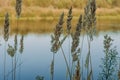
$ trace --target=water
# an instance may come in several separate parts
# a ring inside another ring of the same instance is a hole
[[[9,42],[5,42],[2,34],[0,37],[0,76],[0,80],[4,80],[4,72],[5,74],[6,80],[12,80],[13,78],[17,80],[36,80],[36,77],[39,76],[43,76],[45,80],[50,80],[51,75],[50,74],[50,67],[53,55],[54,54],[50,51],[51,47],[51,36],[49,36],[53,33],[36,33],[38,34],[32,32],[25,34],[19,34],[17,36],[17,50],[13,58],[7,53],[8,45],[8,44],[14,47],[14,41],[15,33],[11,34],[8,41]],[[98,79],[99,74],[101,71],[100,64],[101,66],[102,62],[101,57],[102,59],[105,55],[103,51],[104,50],[103,39],[104,41],[104,37],[107,33],[113,39],[114,39],[113,43],[113,47],[115,46],[117,47],[117,51],[120,52],[120,31],[118,30],[115,31],[109,30],[105,31],[99,31],[91,43],[91,50],[90,48],[91,54],[91,58],[93,73],[94,80]],[[65,80],[66,78],[66,65],[61,49],[55,55],[54,72],[54,80]],[[87,36],[82,34],[80,38],[80,43],[79,47],[81,47],[82,39],[83,41],[83,45],[81,53],[81,58],[82,56],[81,63],[82,61],[81,66],[83,66],[83,76],[86,77],[86,70],[84,66],[86,58],[88,51],[88,49]],[[72,44],[69,44],[69,39],[67,38],[62,46],[66,56],[68,62],[69,64],[69,59],[71,59],[71,57],[69,57],[69,49],[71,45]],[[22,35],[24,35],[23,40],[23,44],[22,42],[23,47],[23,51],[21,54],[20,50],[21,44],[20,42]],[[16,63],[16,69],[14,69],[15,65],[14,63]],[[4,59],[6,55],[6,62]],[[71,43],[72,40],[70,38],[70,43]],[[4,67],[4,65],[5,61],[6,63]],[[117,55],[120,56],[120,53]],[[5,68],[5,73],[4,71]],[[118,27],[120,27],[119,25]],[[83,39],[84,37],[84,41]],[[12,62],[13,60],[13,64]],[[113,27],[113,24],[112,25]]]

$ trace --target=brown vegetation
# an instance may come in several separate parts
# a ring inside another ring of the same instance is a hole
[[[63,10],[66,15],[68,11],[68,7],[69,9],[71,5],[73,8],[73,16],[79,16],[79,13],[83,13],[83,8],[84,8],[87,1],[88,0],[66,0],[68,1],[64,0],[23,0],[22,13],[22,14],[21,18],[24,19],[36,19],[47,18],[45,17],[53,19],[54,18],[58,17]],[[97,15],[100,16],[105,16],[107,15],[112,16],[119,15],[120,11],[120,5],[117,3],[120,3],[120,0],[98,0],[96,1],[97,3]],[[7,1],[1,0],[0,1],[0,19],[3,19],[4,15],[6,12],[6,11],[10,13],[10,17],[15,19],[16,18],[15,5],[15,1],[11,0],[5,0]]]

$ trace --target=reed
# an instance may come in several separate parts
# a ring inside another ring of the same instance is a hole
[[[72,5],[69,10],[67,15],[67,19],[66,24],[67,28],[66,33],[67,31],[67,35],[69,42],[68,40],[68,44],[69,50],[68,48],[69,56],[69,67],[70,65],[71,57],[70,59],[71,53],[70,51],[71,47],[70,49],[71,45],[70,46],[71,42],[70,40],[71,36],[71,32],[72,24],[71,22],[73,17],[72,10]],[[67,70],[67,72],[68,72],[68,71]],[[66,76],[67,78],[67,75]]]
[[[22,0],[16,0],[16,7],[15,5],[16,12],[16,16],[17,20],[16,25],[17,23],[16,28],[17,26],[16,31],[17,32],[15,36],[16,40],[17,40],[18,31],[19,23],[19,19],[21,15],[22,9]],[[23,44],[24,40],[24,36],[22,34],[20,41],[20,46],[19,51],[22,55],[24,49],[24,42]],[[19,68],[19,80],[21,77],[21,65]],[[14,74],[16,74],[16,54],[15,57],[15,64],[14,68],[15,68]],[[16,46],[18,46],[17,43],[17,41],[15,41]],[[20,62],[19,65],[21,62],[21,58],[22,56],[20,58]]]
[[[54,51],[55,54],[59,49],[60,48],[61,48],[66,64],[70,78],[70,80],[79,80],[83,78],[83,76],[81,76],[80,68],[81,68],[79,63],[80,61],[79,55],[81,52],[81,48],[79,47],[80,41],[80,35],[82,31],[82,30],[86,32],[87,33],[88,47],[88,54],[86,58],[87,62],[86,65],[87,63],[87,75],[86,79],[91,80],[91,79],[93,80],[92,65],[90,53],[90,40],[93,39],[93,31],[95,30],[96,26],[96,14],[95,16],[96,12],[95,14],[96,10],[96,4],[95,0],[88,0],[87,6],[86,6],[84,10],[85,10],[84,16],[80,15],[78,22],[76,26],[75,33],[73,34],[72,32],[72,39],[71,48],[71,52],[69,54],[71,53],[72,61],[72,66],[69,65],[68,67],[67,59],[66,59],[64,51],[62,47],[61,41],[59,40],[61,32],[61,28],[59,29],[58,27],[58,31],[56,28],[54,34],[53,36],[52,34],[52,41],[53,42],[51,43],[54,43],[54,47],[53,48],[53,44],[52,44],[52,52]],[[71,25],[72,15],[72,6],[69,10],[67,18],[67,30],[66,30],[68,35],[71,34],[71,30],[72,24]],[[65,38],[62,42],[62,44],[64,40],[65,42]],[[70,64],[70,60],[69,58],[69,62]],[[70,70],[71,67],[71,72]],[[90,72],[89,70],[90,67]],[[76,63],[77,61],[77,65]],[[76,68],[76,70],[74,69]],[[75,66],[76,64],[76,67]]]
[[[64,22],[63,20],[64,16],[64,13],[62,13],[57,24],[53,35],[51,35],[52,41],[51,39],[51,43],[52,45],[51,50],[53,53],[53,59],[51,63],[50,74],[51,72],[51,78],[49,79],[54,80],[54,64],[55,52],[56,54],[59,49],[61,45],[60,44],[60,40],[59,39],[62,33],[62,26]]]
[[[57,25],[56,26],[54,33],[55,34],[51,36],[52,40],[52,42],[51,40],[52,46],[51,51],[54,53],[58,53],[56,52],[61,48],[63,56],[64,57],[67,68],[69,74],[70,80],[71,80],[71,75],[68,63],[63,49],[62,46],[62,45],[65,40],[67,36],[66,36],[61,40],[60,41],[60,36],[61,36],[63,29],[62,31],[62,26],[64,22],[63,20],[64,16],[64,13],[62,13],[59,20]],[[53,55],[54,55],[55,54],[53,54]]]
[[[16,14],[17,18],[19,18],[22,10],[21,5],[22,7],[22,0],[16,0],[16,5],[15,10],[16,8]]]
[[[15,35],[14,40],[14,47],[16,53],[17,50],[18,42],[17,35]]]
[[[55,34],[51,36],[52,40],[52,42],[51,40],[52,46],[51,50],[54,54],[55,53],[59,50],[60,46],[60,44],[61,44],[59,39],[62,33],[63,29],[62,28],[64,21],[63,22],[64,14],[65,13],[62,13],[59,20],[58,24],[56,26],[54,33]]]
[[[67,18],[67,33],[70,34],[71,26],[72,28],[71,21],[73,16],[72,15],[72,6],[69,10]]]
[[[5,48],[4,55],[4,80],[6,80],[6,44],[9,38],[9,14],[7,12],[5,16],[4,27],[4,37],[5,43],[5,47],[4,50]]]
[[[7,42],[9,38],[9,14],[7,12],[5,16],[4,29],[4,40]]]
[[[93,37],[93,34],[95,34],[96,29],[95,31],[96,27],[96,0],[88,0],[88,2],[85,8],[84,9],[84,15],[83,24],[83,28],[84,28],[86,32],[89,36],[92,41]]]
[[[53,58],[51,62],[50,68],[50,72],[51,76],[50,80],[54,80],[54,59],[55,55],[53,53]]]
[[[80,34],[82,27],[82,15],[80,15],[76,28],[76,30],[74,34],[73,36],[72,34],[72,40],[73,38],[71,49],[71,50],[72,53],[73,55],[76,50],[79,44],[79,40]]]
[[[80,69],[80,63],[78,59],[77,62],[75,73],[73,77],[73,80],[81,80],[81,76]]]

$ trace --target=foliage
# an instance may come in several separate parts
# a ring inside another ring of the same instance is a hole
[[[97,80],[116,80],[115,77],[116,75],[117,77],[116,71],[117,73],[116,69],[117,70],[116,66],[117,68],[117,57],[118,51],[117,53],[115,46],[113,49],[112,46],[112,41],[114,40],[110,39],[112,38],[107,35],[103,38],[105,38],[104,43],[104,50],[105,56],[106,57],[102,58],[102,65],[100,66],[102,70],[100,73],[99,79]]]

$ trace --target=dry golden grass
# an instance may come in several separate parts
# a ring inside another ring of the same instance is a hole
[[[71,0],[23,0],[22,11],[21,15],[21,19],[34,19],[49,18],[49,19],[58,18],[61,13],[64,12],[66,15],[68,11],[71,6],[73,7],[73,16],[76,17],[77,17],[81,14],[79,13],[83,13],[83,8],[84,8],[87,1],[88,0],[73,0],[75,1]],[[105,1],[107,0],[96,0],[97,4],[97,15],[100,16],[107,16],[105,15],[113,16],[120,15],[120,5],[118,4],[120,1],[120,0],[117,0],[113,3],[115,4]],[[4,16],[7,11],[9,13],[11,18],[14,19],[16,19],[15,5],[15,1],[13,0],[9,0],[3,1],[5,0],[0,0],[0,19],[3,19]]]
[[[28,8],[24,7],[23,7],[20,19],[22,20],[27,19],[32,19],[30,20],[37,19],[35,20],[44,19],[57,19],[62,12],[66,13],[64,14],[67,15],[68,9],[61,9],[47,8],[36,7],[38,6],[34,7],[26,7]],[[103,18],[110,17],[108,18],[113,17],[117,19],[120,18],[120,8],[114,8],[110,9],[106,8],[99,8],[97,9],[97,13],[96,15],[101,18],[101,17]],[[4,19],[4,14],[7,12],[9,12],[10,16],[10,18],[15,19],[16,19],[16,15],[15,8],[11,7],[7,8],[0,8],[0,12],[2,12],[0,15],[0,19]],[[83,9],[73,8],[73,19],[77,19],[80,14],[83,14]]]

